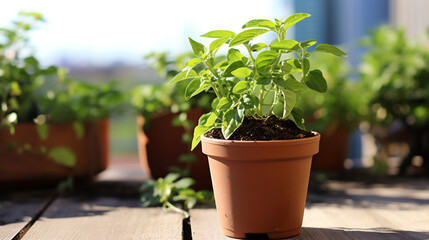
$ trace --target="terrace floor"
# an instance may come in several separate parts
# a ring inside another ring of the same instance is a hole
[[[100,174],[95,181],[84,186],[80,185],[70,192],[63,194],[58,194],[55,189],[44,189],[8,192],[0,194],[0,239],[170,239],[183,239],[204,240],[230,239],[222,234],[217,218],[216,211],[213,206],[200,207],[190,211],[190,222],[183,221],[181,215],[176,213],[168,213],[159,208],[143,208],[139,206],[139,185],[149,178],[139,168],[137,157],[113,161],[108,170]],[[429,239],[429,178],[409,178],[407,179],[389,179],[379,183],[366,183],[354,181],[328,181],[323,183],[323,188],[310,189],[306,206],[302,231],[300,235],[292,239]]]

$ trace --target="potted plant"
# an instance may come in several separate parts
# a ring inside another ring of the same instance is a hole
[[[364,55],[360,70],[360,83],[362,88],[368,90],[363,93],[363,97],[368,100],[368,112],[366,120],[371,123],[371,131],[378,141],[381,147],[376,160],[386,162],[391,155],[388,151],[388,145],[394,141],[408,143],[409,150],[398,155],[403,158],[398,173],[403,175],[414,168],[418,167],[427,174],[429,170],[429,153],[428,149],[429,135],[429,72],[428,68],[429,62],[429,33],[417,41],[406,36],[405,29],[396,29],[386,26],[381,26],[368,37],[363,40],[363,44],[368,47],[368,52]],[[419,156],[424,160],[419,164],[413,163],[413,158]]]
[[[321,171],[344,171],[344,162],[348,155],[349,139],[352,131],[356,129],[360,121],[360,117],[366,109],[365,102],[360,96],[361,92],[356,90],[358,86],[357,81],[351,79],[351,68],[346,60],[329,54],[323,53],[310,56],[312,66],[322,71],[329,87],[326,93],[316,93],[310,90],[303,91],[302,96],[302,100],[299,105],[303,110],[307,125],[311,129],[321,133],[320,152],[314,156],[312,164],[312,170]]]
[[[151,175],[154,179],[163,177],[172,172],[180,172],[183,177],[189,176],[196,180],[195,188],[199,189],[211,189],[211,184],[208,164],[204,155],[202,154],[201,149],[191,152],[189,148],[193,128],[197,124],[199,116],[207,112],[213,97],[211,94],[202,95],[192,101],[186,101],[183,96],[183,92],[186,87],[186,82],[176,84],[174,87],[163,84],[147,84],[136,87],[132,93],[132,103],[138,113],[137,122],[137,130],[139,154],[139,158],[144,171]],[[191,53],[180,54],[175,58],[171,58],[168,53],[162,52],[157,53],[152,53],[146,56],[152,68],[157,72],[158,76],[167,81],[177,74],[179,69],[183,67]],[[165,151],[165,144],[169,145],[169,150]]]
[[[0,45],[0,97],[1,101],[0,118],[0,182],[1,188],[10,188],[18,186],[29,186],[47,183],[51,184],[68,177],[82,178],[91,176],[107,168],[108,150],[108,117],[110,110],[121,102],[122,96],[120,92],[115,90],[112,83],[101,87],[91,84],[71,80],[66,76],[67,71],[53,66],[42,68],[37,60],[31,53],[27,44],[28,40],[26,33],[37,25],[43,19],[41,14],[24,12],[20,14],[17,20],[11,28],[4,28],[0,30],[4,37]]]
[[[309,48],[316,44],[316,40],[298,41],[286,39],[286,32],[292,26],[311,15],[304,13],[297,13],[285,19],[272,21],[263,19],[250,20],[242,27],[247,29],[237,34],[227,30],[217,30],[206,33],[203,37],[215,38],[207,48],[202,44],[190,38],[189,40],[196,58],[189,60],[183,70],[172,79],[170,83],[191,79],[185,90],[185,98],[189,99],[204,91],[213,91],[216,95],[210,112],[201,116],[198,125],[194,130],[192,149],[202,142],[202,150],[208,157],[218,215],[224,234],[231,237],[240,238],[249,237],[253,234],[264,234],[270,238],[284,238],[300,234],[312,157],[318,152],[320,134],[305,130],[303,114],[295,105],[301,91],[307,88],[326,93],[327,85],[320,70],[312,69],[308,57],[310,53]],[[344,52],[333,46],[326,44],[318,44],[314,51],[326,52],[345,57]],[[277,36],[269,45],[265,43],[254,43],[255,37],[273,31]],[[225,43],[229,47],[226,60],[218,62],[214,59],[216,53]],[[193,68],[202,64],[205,68],[197,73]],[[244,47],[248,56],[243,55],[237,47]],[[255,57],[253,52],[259,52]]]

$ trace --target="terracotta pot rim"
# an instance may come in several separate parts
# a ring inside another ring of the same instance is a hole
[[[306,138],[298,139],[276,140],[261,141],[259,140],[250,141],[234,140],[228,140],[211,138],[205,137],[203,134],[201,137],[201,141],[202,141],[213,144],[220,145],[226,145],[243,146],[247,146],[256,144],[260,146],[266,146],[285,145],[289,146],[294,145],[298,145],[316,142],[320,140],[321,135],[317,132],[313,131],[311,132],[315,134],[315,136]]]

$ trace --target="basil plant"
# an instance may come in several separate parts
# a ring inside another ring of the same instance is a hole
[[[188,61],[184,69],[171,80],[169,84],[190,79],[185,91],[185,98],[189,99],[204,91],[212,91],[216,94],[216,98],[212,103],[212,109],[209,113],[202,115],[195,129],[192,144],[192,150],[196,147],[200,141],[201,135],[215,128],[220,128],[225,139],[228,139],[241,124],[245,116],[250,116],[256,119],[261,119],[274,115],[282,119],[290,119],[301,129],[305,129],[302,111],[295,106],[301,91],[307,88],[320,92],[327,92],[327,84],[321,71],[317,69],[312,69],[308,57],[313,53],[308,49],[318,42],[313,39],[300,42],[286,38],[286,34],[289,28],[303,19],[310,17],[308,13],[296,13],[283,20],[272,20],[260,19],[252,20],[243,25],[244,31],[237,34],[227,30],[214,30],[202,35],[202,37],[214,38],[208,48],[193,39],[189,38],[192,49],[196,57]],[[313,52],[327,52],[339,56],[347,56],[344,52],[334,46],[327,44],[318,44]],[[268,44],[261,42],[255,42],[255,38],[273,31],[277,36]],[[215,62],[215,56],[219,49],[225,44],[228,48],[226,60]],[[205,69],[197,73],[194,69],[198,65],[203,65]],[[239,51],[238,47],[247,50],[247,57]]]

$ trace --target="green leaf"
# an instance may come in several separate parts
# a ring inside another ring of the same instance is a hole
[[[202,115],[199,120],[198,125],[201,125],[210,126],[214,125],[217,119],[219,114],[218,112],[212,112],[214,111],[207,113]]]
[[[179,179],[180,175],[179,173],[170,173],[166,175],[164,179],[164,181],[168,183],[172,183],[178,179]],[[159,179],[158,180],[159,182]]]
[[[244,109],[243,107],[239,107],[236,109],[231,109],[225,112],[224,116],[223,117],[222,126],[221,131],[222,129],[222,134],[224,135],[225,139],[228,139],[233,133],[242,123],[244,119]]]
[[[6,117],[6,122],[11,125],[12,124],[17,123],[18,121],[18,115],[14,112],[9,113]]]
[[[281,89],[281,94],[283,95],[283,99],[274,105],[273,109],[273,113],[277,116],[281,118],[286,118],[291,112],[296,103],[296,94],[293,92],[289,90],[285,89]]]
[[[249,109],[250,108],[254,108],[259,105],[259,99],[257,97],[250,94],[244,94],[241,100],[244,106]]]
[[[205,125],[205,123],[206,123],[208,119],[211,114],[211,112],[207,113],[206,113],[202,115],[201,116],[198,121],[198,125]]]
[[[261,69],[263,68],[271,65],[279,55],[280,54],[276,52],[271,50],[267,50],[259,53],[256,59],[256,67],[257,69]]]
[[[319,44],[318,46],[317,44],[315,51],[321,52],[325,52],[333,54],[337,56],[343,56],[343,57],[347,56],[347,54],[338,48],[332,45],[328,44]]]
[[[281,118],[285,117],[283,115],[285,107],[284,104],[286,103],[283,101],[279,101],[281,102],[278,102],[273,105],[272,112],[274,115],[280,118]]]
[[[198,77],[197,73],[192,69],[188,67],[189,68],[186,68],[181,72],[176,75],[173,79],[168,82],[168,85],[182,81]]]
[[[222,37],[224,38],[220,38],[215,40],[210,44],[209,49],[210,52],[213,52],[214,55],[220,47],[230,38],[228,37]]]
[[[268,29],[256,28],[254,29],[252,29],[246,30],[236,35],[231,41],[229,45],[229,47],[231,47],[236,46],[249,41],[256,37],[269,31]]]
[[[270,84],[272,80],[269,78],[265,77],[261,77],[257,79],[257,84],[260,85],[268,85]]]
[[[228,61],[226,60],[225,60],[218,62],[214,67],[214,69],[223,68],[224,68],[228,65]]]
[[[286,117],[290,114],[294,107],[296,103],[296,95],[295,93],[291,91],[286,89],[282,89],[283,96],[284,96],[285,103],[284,114],[283,112],[284,117]]]
[[[306,13],[297,13],[288,17],[285,21],[285,28],[286,30],[300,21],[311,16],[310,14]]]
[[[238,61],[242,61],[242,60],[244,56],[244,55],[241,54],[239,50],[232,48],[231,47],[228,51],[227,55],[228,63],[230,64]]]
[[[251,75],[252,71],[246,67],[242,67],[240,68],[239,68],[231,72],[232,75],[238,78],[242,78],[247,77],[250,75]]]
[[[281,50],[294,51],[298,50],[299,43],[297,41],[293,40],[283,40],[274,43],[270,45],[270,48],[274,50]]]
[[[202,60],[198,58],[194,58],[190,60],[186,63],[186,66],[190,66],[188,67],[192,68],[197,65],[203,62],[202,61]]]
[[[235,36],[236,34],[234,32],[226,30],[214,30],[200,36],[202,37],[217,38],[221,38],[226,37],[231,38]]]
[[[206,49],[204,45],[190,38],[189,37],[189,41],[193,50],[194,54],[198,56],[203,56],[206,51]]]
[[[187,85],[187,86],[185,90],[185,99],[188,100],[192,97],[198,94],[203,91],[208,87],[211,85],[205,81],[203,81],[201,77],[199,77],[194,79]]]
[[[243,81],[239,81],[234,87],[232,91],[233,93],[238,94],[242,94],[246,92],[250,87],[250,83],[248,81],[242,80]]]
[[[185,200],[186,209],[191,209],[196,205],[197,201],[195,198],[188,198],[186,202]]]
[[[214,109],[216,109],[217,105],[218,107],[219,100],[220,99],[216,98],[212,101],[211,106],[211,108]]]
[[[273,82],[278,86],[282,88],[284,88],[286,84],[286,81],[281,77],[277,77],[273,79]]]
[[[304,49],[308,49],[307,48],[312,46],[317,43],[317,40],[311,39],[309,40],[303,41],[299,43],[300,47]]]
[[[296,125],[296,126],[302,130],[306,130],[304,123],[304,114],[302,110],[298,108],[294,108],[289,116],[289,117]]]
[[[218,104],[216,109],[219,110],[226,110],[230,108],[232,106],[233,102],[230,98],[224,97],[222,98],[221,98]]]
[[[73,127],[75,132],[78,139],[82,139],[84,135],[85,131],[83,124],[80,122],[73,122]]]
[[[63,147],[56,147],[51,149],[50,148],[48,155],[50,157],[56,162],[67,167],[74,167],[76,163],[76,157],[73,151],[72,152],[69,148]]]
[[[47,124],[36,124],[37,129],[38,133],[39,136],[41,140],[46,140],[48,136],[49,132],[49,128]]]
[[[291,65],[293,69],[301,69],[301,65],[298,59],[290,59],[285,62]]]
[[[10,83],[10,86],[11,94],[16,95],[21,95],[22,91],[20,86],[18,82],[14,81]]]
[[[179,189],[183,189],[188,188],[195,184],[195,180],[194,180],[191,178],[183,178],[181,179],[175,183],[175,187]]]
[[[259,27],[263,27],[267,28],[271,30],[274,30],[275,28],[275,23],[269,20],[265,19],[255,19],[253,20],[252,20],[243,25],[242,28]]]
[[[194,128],[194,133],[191,148],[191,150],[195,149],[195,148],[199,143],[201,140],[201,136],[207,132],[208,131],[214,128],[211,126],[199,125]]]
[[[305,88],[302,83],[299,82],[294,78],[290,76],[286,79],[285,88],[295,92],[301,91],[305,89]]]
[[[242,67],[245,67],[244,63],[241,61],[236,61],[238,62],[234,62],[228,66],[225,70],[223,74],[224,77],[233,77],[232,73],[233,71]]]
[[[256,43],[258,44],[251,45],[251,51],[255,52],[258,51],[262,50],[264,48],[268,47],[268,45],[264,43]]]
[[[323,93],[327,91],[327,83],[323,76],[322,72],[320,70],[316,69],[309,72],[309,74],[306,78],[305,84],[311,89]]]

